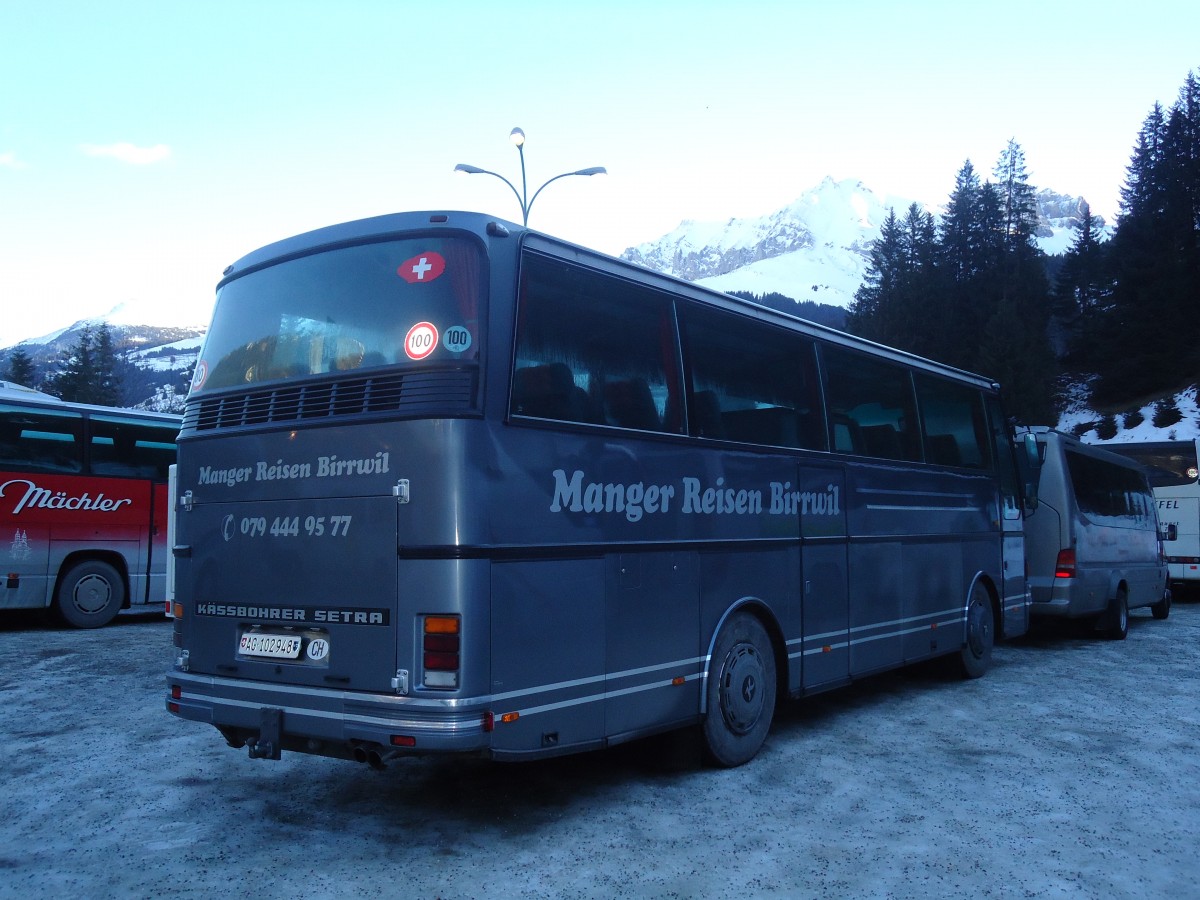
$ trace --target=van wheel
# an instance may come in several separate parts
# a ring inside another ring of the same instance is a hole
[[[776,698],[776,676],[775,661],[769,637],[759,620],[748,613],[740,612],[731,616],[718,634],[710,664],[706,688],[707,713],[702,726],[706,755],[710,762],[723,767],[734,767],[749,761],[761,747],[771,726]]]
[[[1151,605],[1151,611],[1154,618],[1158,620],[1164,620],[1168,618],[1170,612],[1172,600],[1170,593],[1168,591],[1159,602]]]
[[[990,666],[995,637],[995,622],[990,596],[983,585],[977,582],[972,587],[968,603],[966,621],[966,640],[959,656],[959,670],[964,678],[978,678],[985,674]]]
[[[54,598],[54,612],[64,622],[77,628],[96,628],[107,624],[114,619],[124,604],[125,590],[123,581],[117,570],[109,564],[98,560],[88,560],[72,566],[62,577]]]
[[[1104,637],[1113,640],[1124,640],[1128,632],[1128,609],[1127,594],[1124,588],[1120,588],[1110,603],[1110,606],[1104,617],[1107,621],[1102,630]]]

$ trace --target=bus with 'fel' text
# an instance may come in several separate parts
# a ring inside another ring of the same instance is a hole
[[[1200,439],[1189,438],[1175,441],[1130,442],[1102,444],[1104,448],[1137,461],[1146,469],[1156,503],[1159,520],[1166,532],[1164,547],[1172,589],[1195,592],[1200,585]]]
[[[177,659],[168,673],[167,710],[182,718],[214,725],[230,745],[276,760],[284,749],[380,765],[403,754],[458,753],[512,760],[594,749],[672,729],[692,728],[714,764],[732,767],[752,759],[769,732],[777,700],[825,691],[866,675],[940,656],[969,678],[986,672],[996,639],[1025,633],[1030,615],[1022,532],[1024,503],[1013,441],[995,383],[745,302],[478,213],[400,213],[326,228],[254,251],[226,270],[188,400],[179,441],[174,638]]]
[[[7,382],[0,384],[0,546],[5,584],[0,596],[0,610],[50,608],[61,621],[74,627],[93,628],[108,624],[122,609],[154,605],[161,611],[165,596],[168,467],[173,463],[180,416],[72,403]]]

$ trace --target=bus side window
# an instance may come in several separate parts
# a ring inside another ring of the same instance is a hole
[[[767,445],[822,450],[827,448],[812,340],[801,335],[741,316],[688,305],[681,307],[691,382],[690,432],[696,436]]]
[[[543,365],[528,366],[517,370],[514,377],[513,398],[513,411],[521,415],[542,418],[584,422],[594,421],[586,391],[576,385],[570,368],[565,363],[552,363]]]
[[[821,346],[821,357],[824,367],[828,413],[836,449],[844,449],[838,444],[851,438],[848,429],[839,430],[839,423],[852,422],[857,432],[852,441],[854,450],[846,451],[884,459],[919,461],[923,458],[912,380],[908,371],[900,366],[833,346]]]
[[[17,469],[55,473],[74,473],[82,470],[82,417],[74,413],[46,413],[15,406],[0,409],[0,422],[4,423],[0,439],[4,441],[0,450],[6,463]]]
[[[510,398],[511,415],[658,432],[676,432],[681,428],[678,356],[672,302],[662,294],[591,269],[567,264],[530,252],[523,259],[517,321],[516,360]]]
[[[636,377],[607,383],[604,387],[604,403],[607,421],[612,424],[624,427],[646,430],[660,430],[662,423],[656,410],[648,382],[643,378]]]
[[[985,420],[982,396],[975,388],[918,373],[914,378],[920,412],[926,462],[937,465],[974,468],[985,468],[988,463]]]
[[[93,415],[90,420],[89,465],[92,474],[114,477],[133,477],[157,480],[166,480],[168,467],[175,459],[175,429],[117,416]]]

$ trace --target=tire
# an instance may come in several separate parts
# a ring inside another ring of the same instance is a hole
[[[959,654],[958,663],[959,673],[965,678],[975,679],[983,676],[990,667],[995,639],[995,618],[990,596],[986,588],[977,582],[973,586],[969,595],[966,616],[966,629],[965,642]]]
[[[1168,591],[1158,603],[1152,604],[1150,608],[1154,619],[1161,620],[1167,619],[1171,610],[1172,596]]]
[[[1103,625],[1101,629],[1104,637],[1111,640],[1124,640],[1128,632],[1128,621],[1129,617],[1127,595],[1124,588],[1120,588],[1115,596],[1110,602],[1110,606],[1102,618]]]
[[[721,629],[715,642],[706,685],[707,714],[701,727],[707,760],[719,767],[733,767],[741,765],[753,758],[764,742],[772,722],[776,698],[776,669],[773,649],[765,629],[758,619],[748,613],[740,612],[733,614]]]
[[[67,624],[77,628],[96,628],[106,625],[114,619],[125,603],[125,586],[119,572],[110,564],[97,560],[89,560],[74,565],[62,576],[54,598],[54,610],[57,616]]]

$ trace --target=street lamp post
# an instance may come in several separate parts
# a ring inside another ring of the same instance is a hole
[[[515,185],[502,175],[496,172],[461,163],[456,166],[454,171],[469,174],[485,174],[500,178],[513,192],[521,208],[523,224],[527,226],[531,207],[538,196],[549,184],[562,178],[573,176],[589,176],[606,173],[606,168],[599,166],[582,169],[557,175],[544,182],[534,193],[531,199],[528,195],[525,164],[523,150],[525,135],[521,128],[515,127],[510,134],[510,139],[519,151],[521,169],[521,188],[519,192]]]

